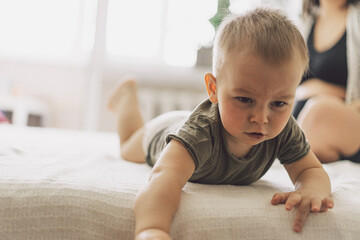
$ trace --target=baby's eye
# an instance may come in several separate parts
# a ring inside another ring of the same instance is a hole
[[[243,103],[251,103],[254,101],[250,98],[244,97],[237,97],[237,100]]]
[[[286,105],[286,103],[282,101],[276,101],[272,103],[272,105],[277,107],[281,107]]]

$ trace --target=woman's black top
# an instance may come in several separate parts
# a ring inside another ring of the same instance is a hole
[[[314,24],[311,29],[307,43],[310,57],[309,68],[309,72],[304,75],[301,82],[303,82],[311,78],[317,78],[326,82],[344,87],[346,89],[348,72],[347,67],[346,41],[346,31],[338,42],[331,48],[325,51],[321,52],[316,51],[314,47]]]

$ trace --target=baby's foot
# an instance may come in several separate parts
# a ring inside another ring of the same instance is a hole
[[[137,86],[135,78],[127,76],[120,80],[117,84],[108,101],[107,106],[110,110],[115,112],[119,110],[121,103],[125,99],[136,97]]]

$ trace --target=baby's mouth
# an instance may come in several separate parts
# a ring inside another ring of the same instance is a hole
[[[264,135],[263,133],[255,132],[250,132],[245,134],[251,138],[256,139],[261,139],[265,136]]]

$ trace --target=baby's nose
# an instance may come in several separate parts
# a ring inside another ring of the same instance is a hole
[[[257,108],[251,113],[250,120],[251,123],[266,124],[268,123],[268,114],[266,109],[262,108]]]

